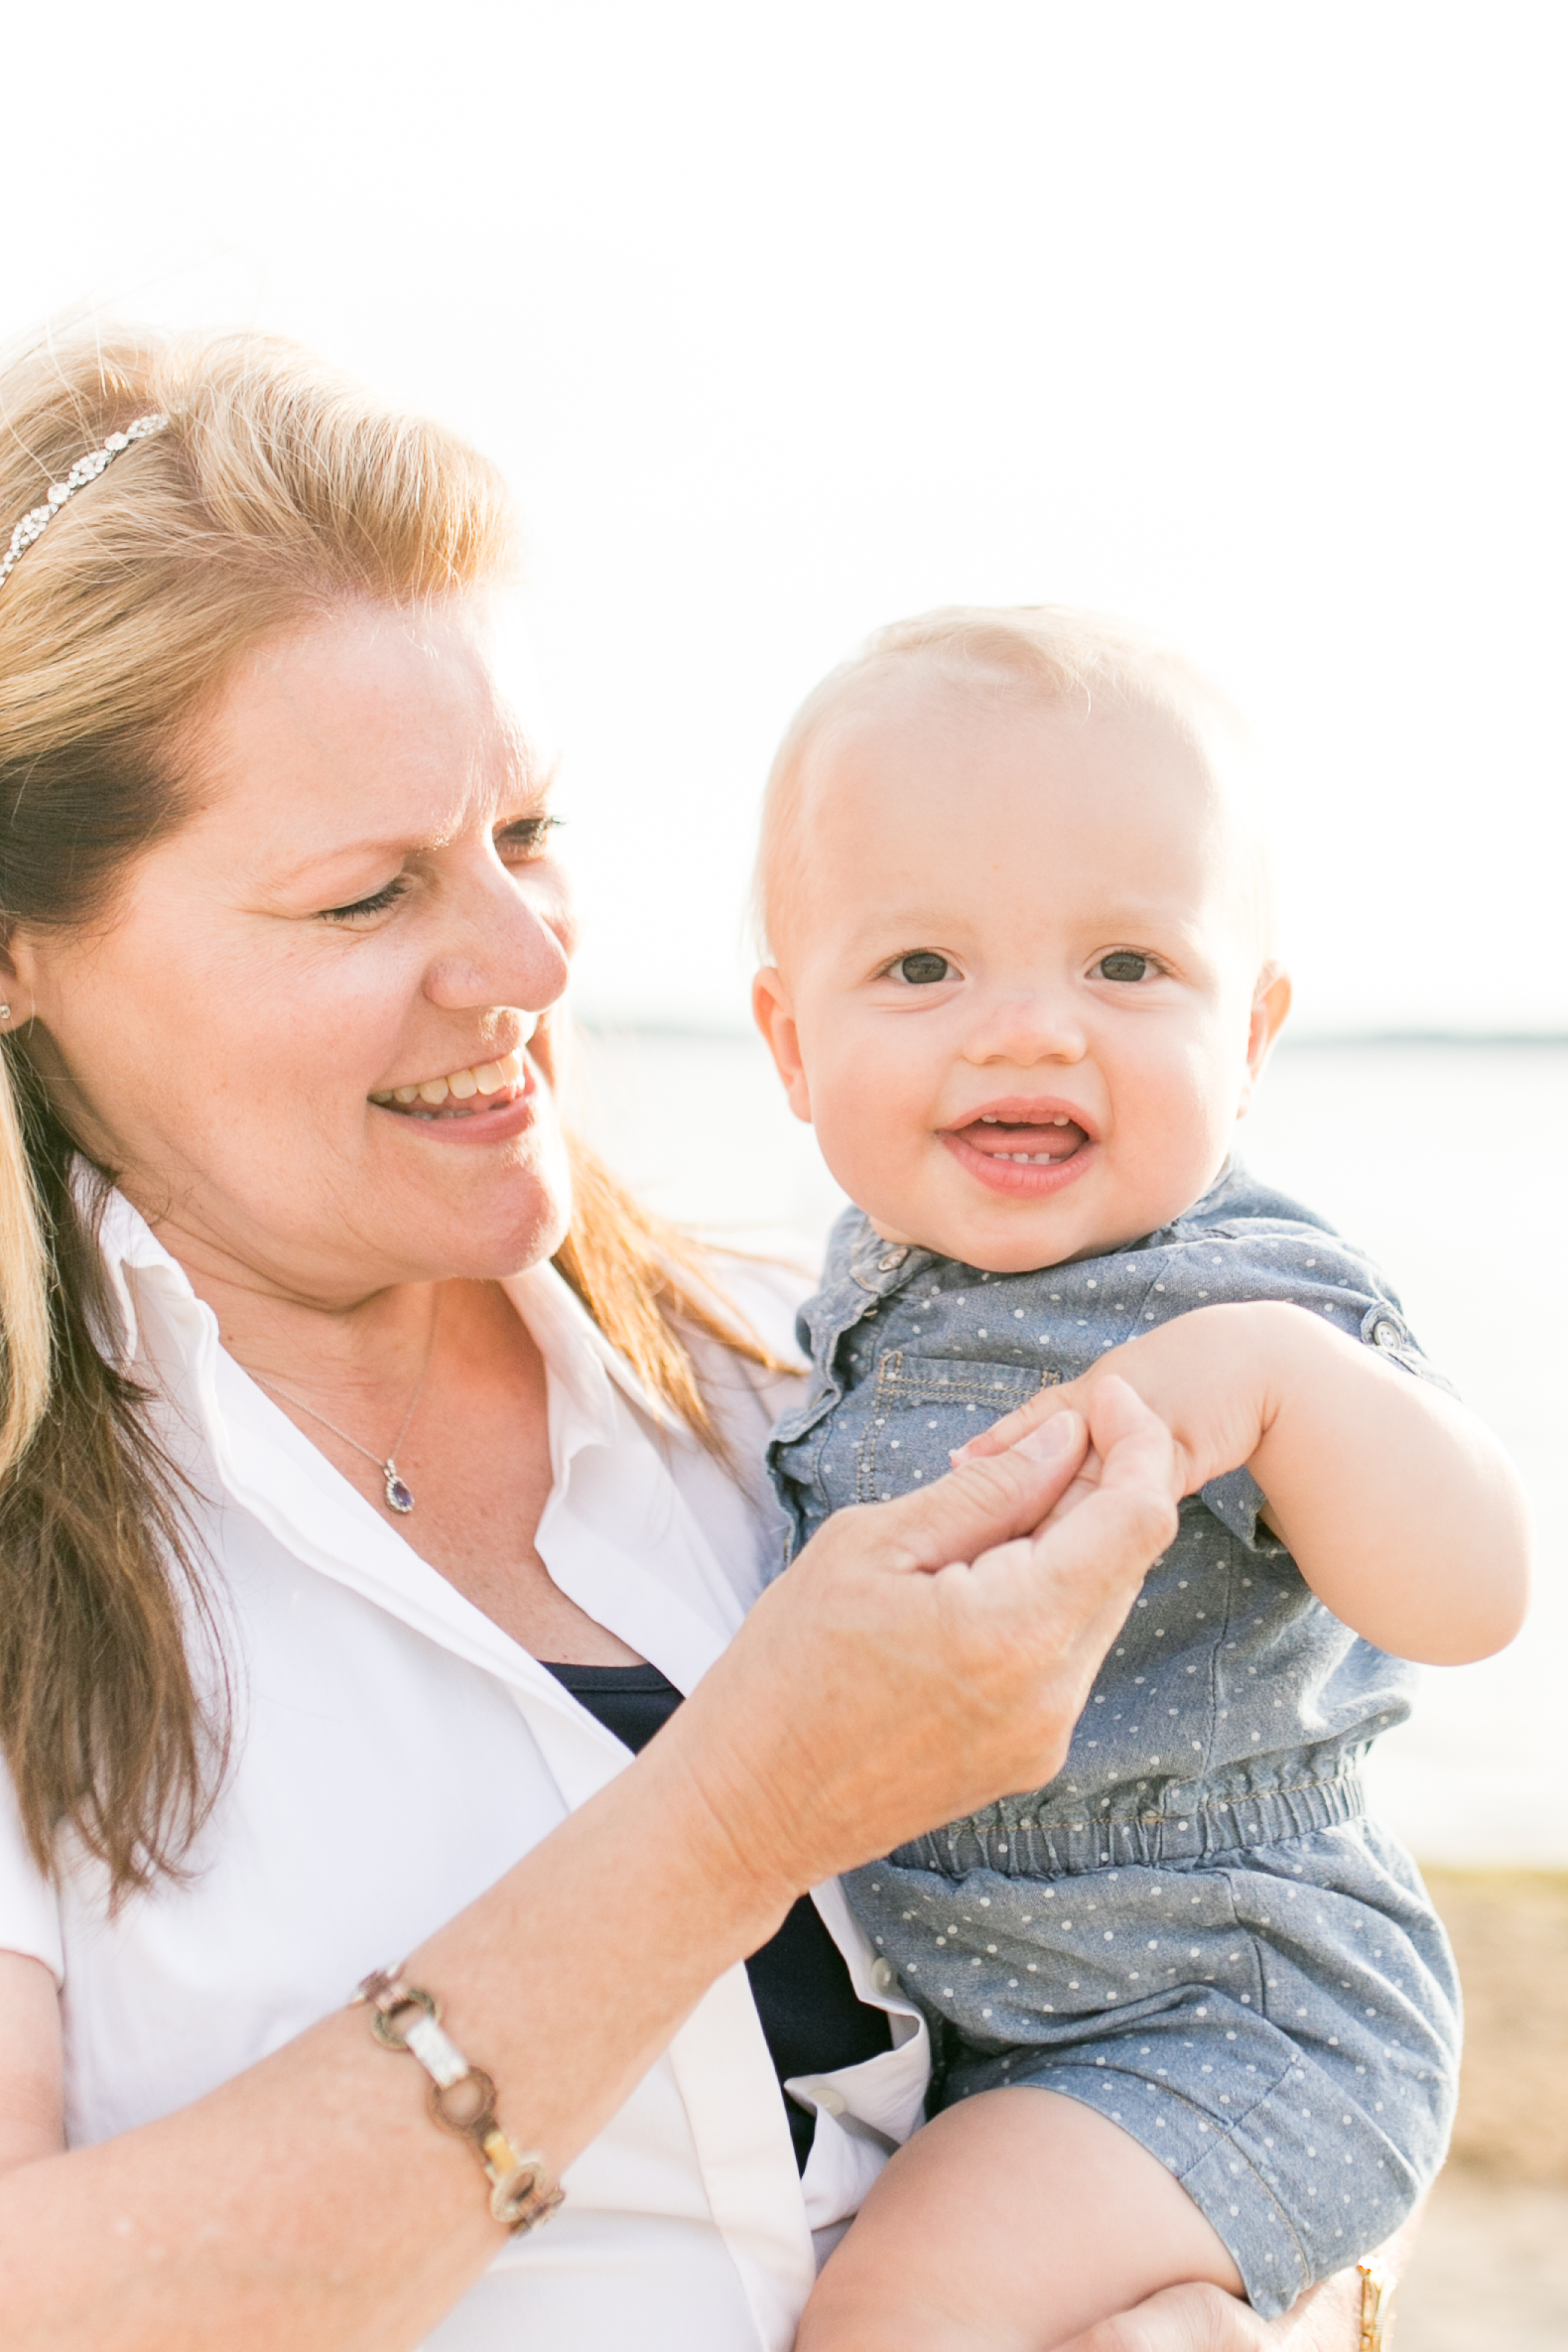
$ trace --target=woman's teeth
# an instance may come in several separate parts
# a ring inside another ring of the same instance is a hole
[[[499,1059],[460,1069],[420,1084],[371,1093],[370,1100],[380,1106],[413,1107],[416,1103],[427,1108],[415,1115],[428,1115],[452,1100],[461,1103],[476,1097],[489,1097],[516,1084],[522,1076],[522,1055],[513,1051]]]

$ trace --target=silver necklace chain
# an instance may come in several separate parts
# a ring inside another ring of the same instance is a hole
[[[386,1503],[389,1508],[404,1516],[415,1508],[415,1497],[397,1470],[396,1455],[401,1448],[424,1390],[433,1358],[436,1333],[436,1317],[434,1313],[424,1367],[412,1399],[393,1447],[385,1458],[379,1456],[309,1403],[258,1372],[252,1371],[252,1376],[276,1395],[304,1411],[376,1466],[383,1476]]]

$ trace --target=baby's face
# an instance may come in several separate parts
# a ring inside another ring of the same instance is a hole
[[[1260,992],[1257,923],[1246,845],[1202,754],[1154,714],[1116,710],[1087,718],[1016,692],[982,701],[941,681],[882,684],[821,735],[807,757],[774,900],[777,965],[758,977],[755,1007],[798,1115],[813,1122],[832,1173],[885,1237],[1001,1273],[1098,1253],[1157,1228],[1192,1205],[1217,1177],[1289,993],[1282,978]]]

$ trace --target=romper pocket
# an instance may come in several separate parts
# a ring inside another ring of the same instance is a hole
[[[855,1502],[888,1501],[948,1472],[950,1452],[1062,1377],[1059,1372],[1042,1367],[924,1357],[896,1348],[879,1358],[868,1428],[856,1447]]]

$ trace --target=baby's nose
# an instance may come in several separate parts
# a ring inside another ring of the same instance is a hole
[[[1027,1069],[1046,1061],[1072,1063],[1082,1059],[1087,1047],[1083,1026],[1069,1007],[1042,996],[1010,997],[994,1006],[972,1030],[966,1044],[966,1058],[976,1064],[1009,1063]]]

